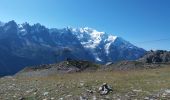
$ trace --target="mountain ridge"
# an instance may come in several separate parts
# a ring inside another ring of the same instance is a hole
[[[0,75],[9,74],[13,74],[17,72],[26,66],[30,66],[44,64],[49,64],[59,62],[69,58],[77,60],[86,60],[103,64],[109,62],[114,62],[124,60],[134,60],[144,55],[146,51],[143,49],[135,46],[129,42],[121,38],[104,32],[100,32],[94,29],[90,28],[81,28],[77,29],[71,28],[65,28],[61,29],[53,28],[49,29],[39,23],[32,25],[26,22],[22,24],[18,24],[13,20],[6,23],[0,25],[0,52],[6,52],[5,54],[1,53],[0,63],[2,72],[0,70]],[[9,70],[4,70],[4,68]]]

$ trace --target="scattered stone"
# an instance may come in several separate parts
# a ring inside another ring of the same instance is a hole
[[[49,94],[49,92],[44,92],[43,95],[45,96]]]
[[[80,100],[88,100],[86,97],[82,96],[80,96]]]
[[[13,88],[15,86],[8,86],[9,89]]]
[[[66,98],[73,96],[71,95],[67,95]]]
[[[97,100],[97,97],[95,96],[93,96],[93,100]]]
[[[170,89],[165,90],[166,93],[169,94],[170,94]]]
[[[126,94],[130,97],[136,97],[137,96],[137,92],[131,91]]]
[[[167,96],[166,95],[168,94],[164,93],[162,95],[163,98]]]
[[[135,89],[134,88],[133,92],[141,92],[143,90],[139,89],[140,90]]]
[[[111,87],[108,85],[106,84],[108,83],[103,83],[103,85],[99,87],[99,91],[100,95],[106,95],[110,92],[113,91]]]
[[[89,93],[93,94],[93,91],[88,89],[86,91]]]
[[[36,92],[32,93],[35,95],[38,93]]]
[[[144,100],[149,100],[149,97],[145,97]]]
[[[84,86],[84,83],[82,82],[81,81],[80,86]]]
[[[23,97],[21,97],[17,100],[25,100],[25,98]]]
[[[15,84],[12,84],[12,86],[15,86]]]
[[[63,98],[59,98],[59,100],[63,100]]]
[[[26,91],[26,93],[30,93],[34,91],[34,89],[29,89],[31,90]]]
[[[54,100],[56,98],[52,97],[51,96],[50,100]]]
[[[16,98],[16,95],[12,96],[15,98]]]

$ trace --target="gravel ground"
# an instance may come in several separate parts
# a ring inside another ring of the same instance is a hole
[[[65,74],[57,75],[42,77],[29,77],[9,76],[0,78],[0,100],[136,100],[170,100],[170,77],[169,79],[170,72],[170,68],[159,68],[161,69],[156,69],[148,70],[121,72],[103,72],[79,73]],[[112,87],[113,91],[106,95],[102,95],[98,92],[98,88],[105,82],[109,84]]]

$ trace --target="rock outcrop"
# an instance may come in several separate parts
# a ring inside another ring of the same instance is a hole
[[[145,55],[140,59],[138,60],[143,62],[146,63],[170,63],[170,52],[169,51],[159,50],[155,50],[157,51],[150,50],[152,51],[148,51],[146,55]]]

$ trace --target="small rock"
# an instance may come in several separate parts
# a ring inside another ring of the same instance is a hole
[[[167,96],[166,92],[165,94],[164,92],[162,95],[163,98]]]
[[[49,92],[44,92],[43,95],[45,96],[49,94]]]
[[[73,96],[71,95],[67,95],[66,98]]]
[[[93,96],[93,100],[97,100],[96,96]]]
[[[24,97],[20,97],[19,100],[25,100],[25,98]]]
[[[63,98],[59,98],[59,100],[63,100]]]
[[[15,84],[12,84],[12,86],[15,86]]]
[[[86,91],[89,93],[93,94],[93,91],[88,89]]]
[[[170,89],[165,90],[166,93],[169,94],[170,94]]]
[[[143,90],[139,89],[141,90],[134,89],[133,92],[141,92]]]
[[[33,92],[33,89],[29,89],[31,90],[26,91],[26,93],[30,93]]]
[[[9,89],[13,88],[15,86],[8,86]]]
[[[149,100],[149,97],[145,97],[144,100]]]
[[[84,83],[80,83],[80,86],[84,86]]]
[[[35,95],[38,93],[36,92],[32,93]]]
[[[88,100],[86,97],[82,96],[80,96],[80,100]]]

